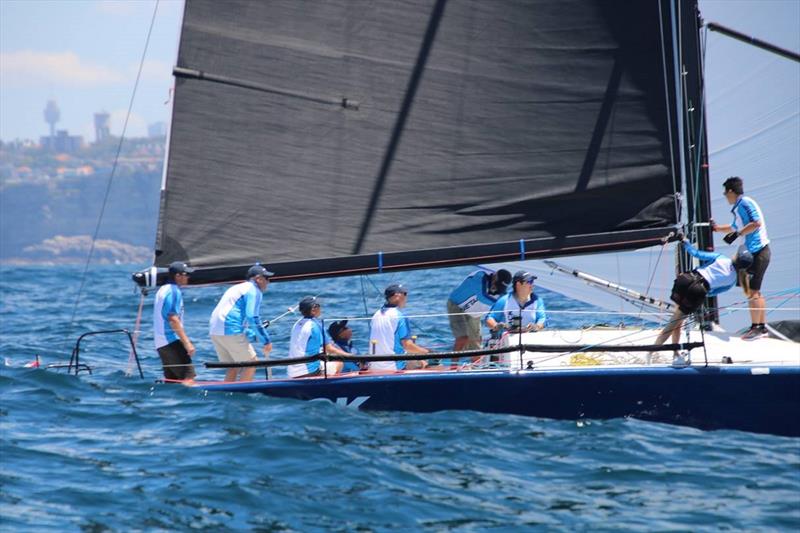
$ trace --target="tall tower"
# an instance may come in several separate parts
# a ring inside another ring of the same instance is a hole
[[[45,121],[49,124],[50,130],[50,138],[55,137],[55,124],[59,121],[60,117],[60,111],[55,101],[56,100],[48,100],[46,107],[44,111],[44,115]]]
[[[109,113],[102,111],[94,114],[94,119],[96,139],[95,143],[100,143],[110,137],[109,121],[110,117]]]

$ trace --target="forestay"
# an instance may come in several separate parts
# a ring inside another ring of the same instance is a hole
[[[677,224],[680,183],[672,19],[676,8],[668,2],[569,0],[554,2],[498,2],[427,0],[357,2],[276,0],[270,2],[187,0],[180,44],[168,159],[156,247],[156,267],[181,259],[199,267],[192,283],[240,280],[251,262],[264,260],[279,280],[502,261],[640,247],[654,244]],[[679,1],[691,20],[695,2]]]

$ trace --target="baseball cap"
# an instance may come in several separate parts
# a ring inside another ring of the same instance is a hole
[[[348,327],[347,324],[349,320],[339,320],[341,321],[336,321],[331,324],[328,329],[328,333],[332,339],[336,339],[342,330]]]
[[[737,270],[742,270],[750,268],[753,264],[754,260],[752,253],[747,249],[745,245],[739,247],[733,261],[734,265]]]
[[[314,307],[320,306],[321,302],[317,297],[311,296],[306,296],[299,301],[298,308],[302,315],[308,317],[311,313]]]
[[[180,261],[175,261],[170,264],[169,269],[169,273],[173,275],[184,273],[189,274],[193,273],[196,269],[189,267],[187,263]]]
[[[247,274],[247,279],[249,279],[259,275],[266,277],[274,276],[274,273],[268,270],[260,264],[256,264],[248,269]]]
[[[399,293],[408,294],[408,289],[405,285],[398,283],[392,283],[386,287],[384,292],[387,299],[395,294]]]
[[[520,282],[526,282],[530,283],[538,277],[526,271],[517,271],[513,277],[513,283]]]

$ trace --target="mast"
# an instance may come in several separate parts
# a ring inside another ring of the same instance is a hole
[[[683,85],[686,92],[686,116],[688,120],[686,131],[688,160],[687,165],[688,172],[686,190],[689,235],[695,237],[698,249],[714,251],[713,233],[709,225],[695,226],[696,223],[707,222],[711,217],[711,203],[709,185],[708,147],[706,121],[706,110],[703,55],[705,47],[701,43],[702,20],[696,2],[691,10],[687,9],[682,13],[682,50],[691,52],[683,55],[682,60]],[[708,318],[718,324],[717,297],[707,298],[707,306],[710,311]]]

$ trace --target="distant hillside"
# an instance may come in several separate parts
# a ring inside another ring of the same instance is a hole
[[[96,174],[91,176],[60,178],[45,182],[4,184],[0,193],[0,261],[22,263],[47,262],[80,262],[85,260],[101,209],[108,177]],[[155,171],[133,173],[115,178],[104,213],[98,237],[103,243],[96,246],[95,257],[98,262],[139,262],[151,260],[157,222],[161,173]]]

